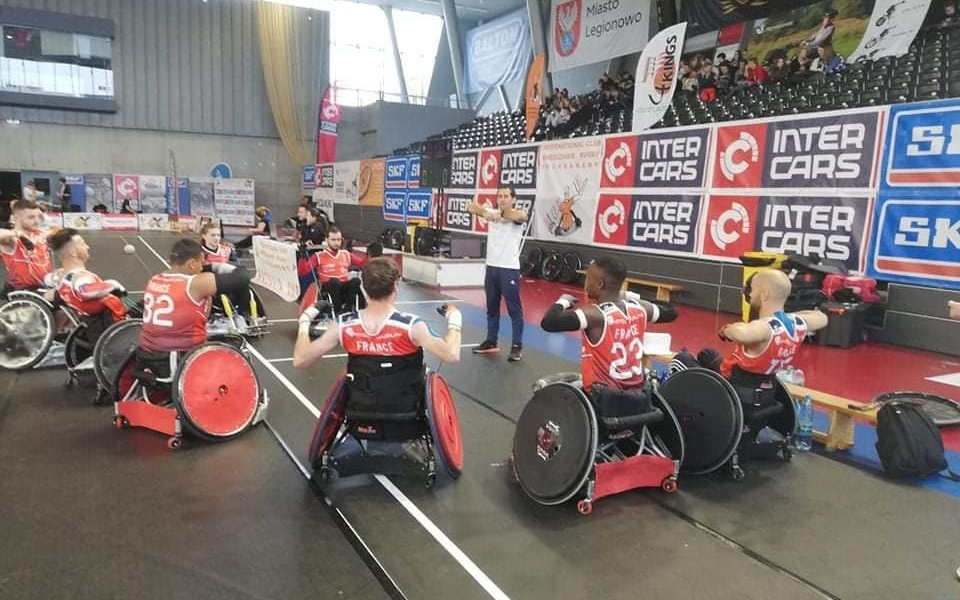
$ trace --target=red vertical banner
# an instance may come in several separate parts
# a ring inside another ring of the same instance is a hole
[[[531,140],[536,129],[540,118],[540,111],[543,101],[544,96],[543,83],[543,78],[545,66],[545,55],[541,53],[536,56],[533,60],[528,71],[525,89],[525,108],[526,126],[525,135],[527,140]]]
[[[323,96],[320,107],[318,122],[316,160],[316,164],[334,162],[336,157],[336,147],[339,125],[341,116],[339,108],[336,103],[334,86],[328,86]]]

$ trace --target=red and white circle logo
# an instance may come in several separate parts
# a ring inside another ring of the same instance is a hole
[[[637,138],[631,135],[630,137],[612,138],[605,140],[604,158],[602,166],[602,172],[603,178],[602,187],[612,187],[616,188],[633,187],[635,171],[634,164],[634,158],[636,150]]]
[[[478,187],[483,188],[496,188],[499,186],[500,166],[500,152],[495,150],[486,150],[481,152],[479,168]]]
[[[631,199],[627,196],[617,196],[601,195],[598,201],[597,214],[593,236],[594,242],[615,245],[627,245],[628,218],[627,217]]]
[[[139,199],[139,181],[137,176],[117,175],[115,177],[114,186],[115,198],[120,200],[128,198],[135,199]]]
[[[479,195],[477,198],[477,203],[485,209],[491,209],[496,208],[497,202],[496,196],[488,195]],[[480,233],[488,233],[488,221],[485,219],[477,216],[474,221],[474,231]]]
[[[753,249],[757,223],[756,223],[759,201],[757,197],[721,196],[711,196],[707,216],[707,226],[708,232],[704,240],[704,254],[723,257],[736,257]]]
[[[713,180],[716,187],[737,188],[759,188],[761,183],[765,140],[766,124],[748,126],[732,126],[719,128],[717,132],[717,149]]]

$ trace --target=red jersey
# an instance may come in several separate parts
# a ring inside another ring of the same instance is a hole
[[[152,277],[146,287],[144,294],[144,305],[143,326],[138,345],[145,350],[157,352],[184,351],[193,349],[207,340],[206,326],[211,306],[211,298],[198,302],[189,295],[189,287],[194,276],[173,273],[162,273]]]
[[[91,298],[84,294],[84,286],[103,284],[103,280],[94,273],[81,269],[76,269],[69,272],[57,274],[56,292],[65,304],[82,315],[91,316],[99,314],[105,310],[110,312],[114,322],[122,320],[126,317],[126,307],[118,297],[112,294],[98,298]]]
[[[622,308],[615,303],[609,302],[596,305],[604,316],[604,325],[599,341],[595,344],[588,339],[587,332],[583,330],[582,355],[582,362],[581,366],[584,388],[589,390],[595,382],[614,388],[625,389],[639,386],[644,383],[643,356],[643,341],[647,320],[645,309],[635,302],[623,301],[626,308]]]
[[[352,261],[350,253],[342,249],[334,254],[327,250],[320,251],[311,257],[310,261],[316,272],[320,283],[325,283],[330,280],[335,279],[345,282],[349,279],[349,275],[348,271]]]
[[[350,356],[371,356],[394,357],[406,356],[417,353],[421,348],[412,340],[412,328],[419,318],[414,315],[394,311],[384,322],[379,331],[368,332],[363,325],[359,313],[355,312],[341,315],[339,319],[339,336],[341,345]]]
[[[44,287],[44,277],[53,270],[52,259],[47,246],[46,235],[42,230],[35,232],[27,232],[23,234],[30,239],[34,246],[32,251],[27,250],[20,238],[16,239],[12,249],[0,245],[0,254],[7,270],[7,278],[9,286],[15,290]]]
[[[756,356],[749,354],[741,343],[728,357],[723,360],[721,366],[721,373],[724,377],[730,379],[735,365],[743,371],[756,374],[772,374],[791,363],[808,330],[807,325],[803,319],[795,315],[781,314],[785,319],[792,320],[793,326],[792,334],[782,320],[776,316],[767,318],[767,323],[771,330],[771,336],[764,350]]]
[[[204,256],[204,261],[207,263],[228,263],[232,253],[231,247],[224,244],[219,244],[216,250],[212,250],[202,244],[201,245]]]

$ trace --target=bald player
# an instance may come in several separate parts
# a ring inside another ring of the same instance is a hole
[[[811,310],[789,313],[784,312],[785,303],[791,292],[792,283],[784,272],[771,269],[759,271],[749,279],[744,288],[744,296],[759,317],[745,324],[741,322],[724,325],[719,332],[721,340],[736,342],[738,347],[721,362],[720,371],[725,378],[732,379],[735,367],[744,372],[757,375],[771,375],[790,364],[807,334],[823,328],[828,324],[827,316],[818,310]]]
[[[950,318],[956,320],[960,320],[960,301],[948,301],[948,309]]]

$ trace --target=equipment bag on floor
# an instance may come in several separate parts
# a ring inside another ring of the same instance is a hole
[[[890,475],[900,477],[925,477],[946,470],[953,481],[960,481],[960,477],[948,469],[943,443],[939,430],[930,417],[917,404],[909,402],[891,402],[884,405],[878,412],[876,449],[885,472]]]

